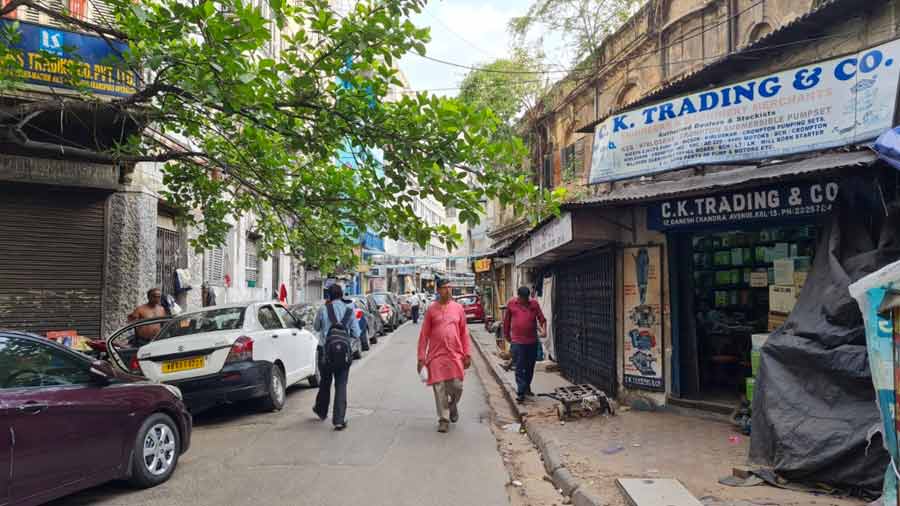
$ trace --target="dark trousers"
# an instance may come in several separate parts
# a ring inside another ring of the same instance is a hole
[[[517,386],[517,395],[521,397],[531,392],[531,383],[533,379],[535,364],[537,359],[538,343],[523,344],[511,343],[511,351],[515,369],[515,374]]]
[[[331,395],[331,387],[333,381],[335,391],[332,421],[334,425],[345,424],[345,419],[347,404],[347,391],[350,366],[335,369],[320,361],[319,366],[320,368],[321,378],[315,404],[315,412],[327,416]]]
[[[416,324],[419,318],[419,311],[420,307],[418,306],[412,306],[411,309],[411,314],[414,324]]]

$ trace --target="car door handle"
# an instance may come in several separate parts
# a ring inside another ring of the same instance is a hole
[[[292,336],[296,336],[299,334],[296,332],[292,332],[291,334]]]
[[[277,339],[279,338],[279,335],[278,334],[274,334],[273,333],[272,338]]]
[[[48,408],[48,405],[34,402],[29,402],[17,407],[18,411],[30,414],[38,414],[44,411]]]

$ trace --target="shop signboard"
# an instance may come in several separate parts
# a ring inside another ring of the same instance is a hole
[[[644,176],[691,166],[769,158],[842,146],[874,139],[892,126],[896,104],[898,80],[900,76],[900,40],[895,40],[859,53],[665,101],[612,116],[595,128],[590,179],[591,184]]]
[[[474,262],[474,269],[476,273],[488,272],[491,268],[491,258],[486,258],[484,259],[479,259]]]
[[[665,391],[663,352],[663,332],[661,264],[661,246],[640,246],[624,248],[624,291],[623,318],[625,335],[623,336],[624,370],[623,385],[628,388],[656,391]]]
[[[552,220],[544,225],[531,235],[515,252],[515,263],[517,267],[528,260],[534,258],[568,243],[573,240],[573,225],[571,213],[566,212],[559,217]]]
[[[12,63],[19,75],[26,83],[58,89],[76,89],[68,82],[73,68],[81,84],[95,94],[115,96],[126,96],[134,93],[137,75],[134,71],[122,67],[121,55],[128,51],[128,44],[115,40],[105,40],[100,37],[24,22],[5,19],[0,21],[5,29],[17,23],[20,37],[14,48],[20,51],[12,56]]]
[[[727,224],[727,225],[767,220],[812,217],[831,213],[837,201],[840,187],[838,181],[823,181],[813,183],[783,184],[726,192],[708,196],[698,196],[681,198],[655,203],[648,208],[648,229],[661,230]]]

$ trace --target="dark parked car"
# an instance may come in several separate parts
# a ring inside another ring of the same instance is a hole
[[[316,334],[314,324],[316,316],[325,303],[300,303],[290,306],[288,309],[295,318],[302,323],[305,328]],[[364,342],[365,335],[361,334],[360,339],[351,343],[354,358],[359,359],[362,355],[362,351],[366,351],[370,348],[368,342]],[[354,317],[359,321],[362,317],[361,311],[354,307],[355,313]]]
[[[9,502],[18,506],[40,504],[111,480],[128,479],[135,487],[146,488],[165,482],[175,471],[179,457],[190,447],[192,420],[181,399],[181,391],[171,386],[147,382],[118,372],[107,362],[97,361],[35,335],[0,330],[0,435],[0,499],[0,503]]]
[[[467,321],[476,321],[483,322],[485,318],[485,311],[479,295],[473,294],[468,295],[459,296],[454,299],[463,306],[466,315]]]
[[[383,323],[377,312],[373,312],[368,300],[365,296],[357,295],[348,297],[353,304],[356,311],[358,311],[362,342],[364,351],[369,350],[371,344],[377,343],[378,335],[383,329]]]
[[[378,308],[386,329],[392,331],[399,327],[401,323],[401,310],[399,305],[390,292],[376,292],[368,295],[369,300],[373,302]]]

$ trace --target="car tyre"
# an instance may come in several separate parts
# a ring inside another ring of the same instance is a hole
[[[308,378],[308,382],[311,387],[315,388],[319,386],[321,379],[321,372],[319,366],[318,351],[316,354],[315,367],[315,371],[313,375]]]
[[[362,351],[369,351],[370,349],[371,328],[367,324],[364,334],[360,337],[362,345]]]
[[[180,433],[177,425],[168,415],[161,413],[155,413],[147,418],[140,428],[135,439],[130,466],[131,470],[129,480],[132,485],[138,488],[150,488],[166,482],[175,471],[181,451]]]
[[[267,395],[261,399],[261,406],[262,410],[271,412],[280,411],[284,406],[286,398],[286,390],[284,374],[278,365],[273,364],[271,368],[267,379],[268,387]]]

